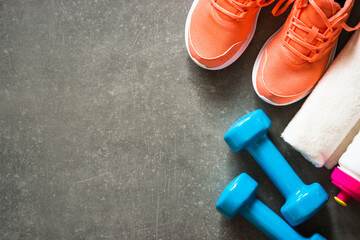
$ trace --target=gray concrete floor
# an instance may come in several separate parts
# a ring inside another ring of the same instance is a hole
[[[0,1],[0,239],[266,239],[264,235],[240,216],[231,221],[221,216],[215,209],[215,203],[225,185],[241,172],[247,172],[260,183],[258,196],[277,213],[284,202],[283,198],[251,157],[245,152],[233,154],[223,141],[223,135],[233,122],[248,112],[261,107],[274,121],[269,135],[305,183],[320,182],[332,197],[338,190],[330,183],[330,171],[315,168],[281,140],[279,135],[300,107],[303,102],[284,107],[273,107],[259,100],[251,86],[251,70],[258,51],[269,36],[284,23],[287,13],[275,18],[270,13],[272,6],[262,10],[254,39],[244,54],[236,63],[224,70],[212,72],[201,69],[188,58],[184,42],[184,23],[193,0],[179,1],[77,1]],[[360,239],[360,203],[353,201],[345,209],[330,199],[325,208],[312,219],[295,229],[307,236],[317,232],[330,239]],[[359,20],[359,2],[357,2],[349,23],[354,26]],[[343,33],[339,45],[341,49],[351,34]]]

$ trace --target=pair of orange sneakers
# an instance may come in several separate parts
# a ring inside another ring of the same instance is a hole
[[[284,12],[289,5],[294,2],[293,7],[284,25],[267,40],[257,57],[253,69],[252,76],[253,86],[258,96],[265,101],[274,105],[286,105],[297,101],[309,94],[328,66],[333,60],[339,35],[342,30],[352,31],[360,27],[360,22],[355,28],[350,28],[346,23],[355,0],[346,0],[341,5],[333,0],[279,0],[272,12],[275,17]],[[261,7],[271,4],[274,0],[195,0],[188,15],[185,28],[185,38],[187,50],[193,61],[203,68],[211,70],[218,70],[227,67],[240,57],[251,41],[255,31],[257,20]]]

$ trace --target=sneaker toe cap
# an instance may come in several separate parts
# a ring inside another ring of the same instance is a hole
[[[189,36],[187,45],[189,53],[192,59],[203,65],[208,68],[216,68],[221,66],[225,64],[229,61],[231,60],[231,58],[235,56],[243,45],[245,41],[241,41],[234,44],[230,46],[223,46],[221,50],[215,51],[210,47],[206,47],[204,43],[201,47],[199,47],[195,46],[195,45]],[[209,52],[208,49],[212,49]]]

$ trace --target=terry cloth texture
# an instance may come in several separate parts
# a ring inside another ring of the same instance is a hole
[[[360,30],[357,30],[332,64],[301,108],[290,122],[282,134],[282,138],[305,157],[309,161],[317,167],[324,166],[329,169],[334,167],[360,128]]]

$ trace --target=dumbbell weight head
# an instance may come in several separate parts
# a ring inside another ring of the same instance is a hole
[[[292,226],[296,226],[311,218],[314,215],[323,207],[328,199],[328,195],[324,189],[323,189],[319,183],[314,183],[310,185],[304,185],[304,187],[289,198],[287,199],[285,204],[281,207],[281,213],[289,222]]]
[[[271,121],[261,109],[258,109],[244,116],[235,123],[228,131],[225,135],[224,139],[229,146],[234,152],[238,152],[246,148],[251,145],[255,142],[260,138],[266,135],[268,130],[271,126]]]
[[[230,219],[234,218],[240,212],[243,207],[247,207],[255,199],[255,195],[258,185],[258,183],[247,174],[243,173],[234,179],[225,189],[222,193],[216,205],[216,209],[220,212],[226,217]]]

